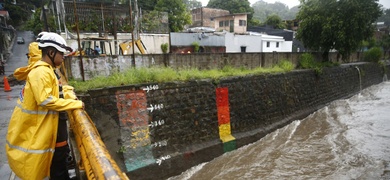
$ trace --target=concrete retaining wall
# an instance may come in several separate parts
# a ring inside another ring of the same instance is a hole
[[[178,174],[200,163],[209,161],[227,152],[256,141],[272,131],[284,126],[294,120],[301,119],[332,101],[358,93],[360,89],[383,82],[384,72],[383,68],[376,64],[366,63],[356,63],[333,68],[324,69],[322,74],[317,74],[312,70],[297,70],[289,73],[256,75],[241,77],[231,77],[218,81],[206,80],[186,82],[156,83],[125,86],[93,90],[89,91],[89,96],[83,97],[88,113],[94,121],[111,155],[132,180],[137,179],[164,179]]]
[[[288,60],[297,65],[300,58],[303,53],[287,53],[275,52],[273,53],[206,53],[184,54],[157,54],[135,55],[135,63],[137,68],[144,67],[163,67],[167,66],[175,69],[182,68],[215,69],[220,69],[228,65],[239,68],[243,67],[250,68],[255,68],[260,67],[269,68],[283,60]],[[125,56],[110,56],[82,57],[83,67],[81,68],[80,57],[75,56],[67,57],[64,62],[67,68],[67,73],[70,78],[78,79],[82,79],[81,69],[84,70],[84,78],[87,80],[100,75],[106,76],[118,72],[122,72],[130,68],[132,63],[132,55],[127,55]],[[353,62],[362,61],[363,56],[362,53],[356,52],[351,55],[349,62]],[[337,53],[329,53],[330,61],[337,62]],[[316,59],[321,60],[321,53],[313,53]]]

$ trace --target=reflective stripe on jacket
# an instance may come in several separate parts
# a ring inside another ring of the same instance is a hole
[[[9,165],[18,177],[22,179],[41,179],[48,178],[50,174],[50,167],[56,143],[56,136],[58,125],[58,111],[64,111],[74,109],[82,108],[82,102],[78,100],[64,99],[59,98],[59,92],[58,81],[52,67],[48,64],[42,61],[38,61],[27,68],[21,68],[19,72],[15,71],[21,77],[25,77],[26,83],[21,93],[13,113],[8,127],[8,131],[6,139],[6,151]]]

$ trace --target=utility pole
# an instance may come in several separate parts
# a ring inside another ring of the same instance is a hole
[[[104,15],[103,11],[104,13],[103,9],[103,5],[101,2],[101,9],[102,23],[102,35],[103,33],[102,38],[104,36],[105,38],[105,26]],[[100,32],[100,27],[99,30]]]
[[[135,60],[135,50],[134,45],[135,47],[134,33],[134,29],[135,31],[132,15],[132,9],[131,0],[129,0],[129,5],[130,21],[130,27],[132,27],[131,30],[132,30],[131,34],[132,38],[132,52],[133,50],[132,59],[132,67],[134,68],[136,67]]]
[[[47,23],[47,19],[44,6],[44,0],[41,0],[41,9],[43,18],[44,26],[46,32],[49,32],[48,24]]]
[[[81,72],[82,76],[82,80],[85,81],[84,71],[83,66],[82,51],[83,49],[81,47],[79,31],[79,25],[77,11],[76,4],[75,0],[73,0],[74,7],[74,11],[75,21],[77,33],[78,47],[80,63]]]
[[[115,54],[117,54],[118,50],[118,45],[117,30],[117,23],[116,16],[115,12],[116,14],[115,10],[111,13],[113,13],[113,17],[114,25],[113,30],[114,42]],[[116,9],[117,0],[115,0],[113,1],[114,5],[114,9]]]
[[[58,26],[58,31],[56,32],[61,33],[62,30],[61,29],[60,15],[59,8],[59,4],[60,2],[53,0],[52,1],[53,5],[55,2],[55,11],[56,11],[55,13],[57,18]]]

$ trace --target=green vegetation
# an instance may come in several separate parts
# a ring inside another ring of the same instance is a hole
[[[264,1],[257,1],[251,6],[254,10],[253,20],[254,19],[258,20],[261,22],[265,22],[268,16],[274,14],[278,15],[281,19],[286,20],[294,20],[299,10],[298,6],[292,7],[289,8],[286,4],[279,2],[272,3],[268,3]]]
[[[381,40],[379,42],[379,46],[383,48],[384,53],[383,56],[384,58],[388,57],[387,54],[388,51],[390,54],[390,34],[382,36]]]
[[[41,8],[37,8],[36,11],[28,21],[24,24],[22,28],[25,30],[34,31],[32,32],[36,35],[43,31],[43,30],[46,31],[45,28],[46,28],[43,21],[41,19]],[[49,16],[51,15],[47,14],[47,23],[48,29],[52,31],[56,29],[56,23],[54,18],[56,17],[52,16]]]
[[[297,39],[302,41],[304,45],[313,51],[321,51],[322,55],[323,61],[329,61],[329,51],[333,49],[338,51],[344,60],[348,59],[351,53],[357,50],[363,40],[367,40],[372,37],[374,31],[373,24],[382,13],[380,6],[377,1],[367,0],[347,1],[325,0],[309,0],[301,2],[300,10],[297,17],[300,21],[299,28],[297,34]]]
[[[199,51],[199,47],[200,47],[198,42],[193,42],[192,45],[194,48],[194,52],[198,52]]]
[[[271,26],[276,29],[282,29],[286,28],[286,23],[283,22],[281,18],[277,15],[275,14],[271,14],[273,15],[268,16],[265,22],[265,25],[267,25]]]
[[[207,5],[208,8],[216,8],[220,9],[227,10],[232,14],[237,13],[248,13],[247,17],[248,23],[249,26],[253,25],[256,22],[252,21],[254,12],[254,9],[250,6],[250,2],[247,0],[209,0],[208,4]]]
[[[31,13],[32,12],[28,11],[20,6],[12,4],[10,1],[5,1],[5,3],[3,4],[6,11],[8,11],[10,18],[11,19],[7,20],[7,24],[16,27],[23,24],[24,21],[28,20],[28,18]]]
[[[280,67],[282,69],[284,69],[282,70],[289,72],[287,71],[292,71],[294,68],[294,64],[288,60],[286,59],[281,59],[283,60],[276,65],[276,66]]]
[[[144,11],[143,17],[141,18],[141,22],[142,26],[139,28],[141,28],[143,32],[150,32],[163,33],[167,33],[169,32],[169,28],[167,24],[168,23],[163,23],[161,22],[164,17],[168,17],[168,14],[164,12],[154,11],[155,10],[151,11]]]
[[[168,21],[170,32],[179,32],[183,30],[185,25],[193,24],[192,23],[192,18],[190,13],[187,9],[187,7],[182,0],[159,0],[156,5],[154,10],[162,12],[167,12],[168,14]]]
[[[374,47],[368,50],[369,51],[364,52],[364,60],[368,62],[374,62],[378,63],[381,58],[382,54],[382,50],[378,47]]]
[[[304,53],[300,58],[298,67],[304,69],[314,69],[317,75],[323,74],[322,73],[322,71],[324,67],[330,67],[337,66],[340,64],[331,62],[330,61],[322,62],[315,60],[314,56],[312,54],[308,53]]]
[[[303,69],[308,69],[313,68],[317,66],[318,66],[319,63],[314,59],[313,55],[312,55],[309,53],[304,53],[300,58],[299,63],[299,67]]]
[[[164,54],[168,53],[168,48],[169,44],[168,43],[165,43],[161,44],[161,49]]]
[[[385,73],[386,75],[388,70],[387,69],[387,63],[386,63],[383,61],[378,61],[378,64],[382,67],[384,75]]]
[[[230,66],[227,66],[219,70],[218,69],[204,70],[199,70],[195,68],[187,69],[183,69],[177,70],[170,68],[157,67],[153,68],[144,68],[130,69],[124,72],[114,74],[110,76],[106,77],[97,77],[91,80],[82,82],[84,81],[72,80],[68,83],[73,86],[79,92],[86,92],[91,89],[101,88],[105,87],[127,85],[131,84],[152,83],[157,83],[177,81],[185,81],[205,79],[211,79],[217,81],[223,77],[234,76],[243,76],[251,74],[279,73],[284,72],[291,71],[292,63],[287,61],[283,61],[271,68],[262,68],[248,69],[243,67],[239,68],[234,68]]]
[[[200,1],[194,0],[183,0],[183,1],[186,5],[188,10],[190,10],[202,7],[202,3]]]
[[[390,26],[390,9],[385,9],[383,12],[382,16],[378,18],[378,22],[384,22],[386,26]]]
[[[140,1],[141,0],[137,1],[138,5],[138,7],[142,9],[144,11],[153,11],[155,6],[156,5],[158,0],[144,0]]]

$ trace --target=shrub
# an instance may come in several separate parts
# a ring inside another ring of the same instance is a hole
[[[161,44],[161,49],[164,54],[168,52],[168,43],[165,43]]]
[[[379,62],[380,59],[382,54],[382,50],[378,47],[374,47],[372,48],[371,48],[367,51],[364,53],[364,60],[370,62]]]
[[[382,68],[384,73],[386,74],[387,72],[387,64],[383,61],[379,61],[378,63],[381,67]]]
[[[323,72],[323,68],[319,66],[317,67],[315,67],[314,70],[316,75],[318,76],[322,74]]]
[[[200,47],[198,42],[193,42],[192,44],[194,47],[194,52],[198,52],[199,51],[199,47]]]
[[[305,69],[310,69],[318,66],[317,63],[314,58],[310,53],[304,53],[300,58],[299,63],[299,67]]]
[[[290,71],[294,69],[294,67],[293,63],[285,59],[281,59],[283,60],[281,61],[276,65],[278,66],[282,69],[286,71]]]

